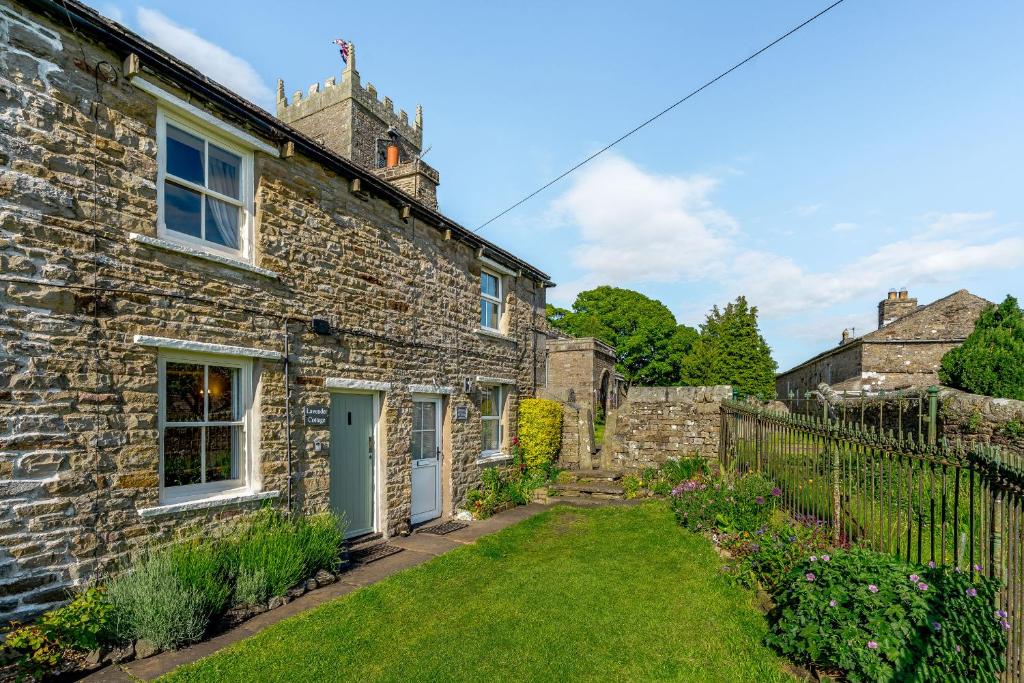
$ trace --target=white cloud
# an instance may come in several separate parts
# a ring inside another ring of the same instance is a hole
[[[122,10],[118,6],[111,4],[105,4],[100,8],[101,13],[114,21],[123,25],[125,21]]]
[[[158,11],[140,6],[137,13],[138,22],[142,35],[178,58],[188,63],[213,80],[235,91],[240,95],[261,106],[267,107],[273,102],[273,92],[251,65],[243,59],[199,36],[194,30],[180,26]]]
[[[700,175],[688,177],[662,176],[646,172],[628,160],[609,155],[587,168],[575,178],[571,187],[553,202],[554,215],[564,222],[576,225],[580,231],[581,244],[570,253],[574,264],[588,273],[583,279],[587,283],[599,280],[622,283],[644,281],[672,282],[700,277],[710,264],[725,257],[737,223],[728,213],[714,206],[708,198],[717,183],[714,179]]]
[[[1024,261],[1024,238],[1018,226],[999,227],[992,224],[994,212],[928,214],[924,228],[900,231],[900,238],[828,270],[813,270],[774,248],[753,248],[728,212],[711,201],[717,180],[701,175],[686,177],[648,173],[626,159],[614,156],[603,159],[576,177],[568,190],[551,204],[563,227],[574,224],[580,233],[580,246],[569,253],[581,275],[553,291],[559,304],[570,305],[577,292],[601,284],[626,285],[643,283],[699,281],[714,286],[718,302],[743,294],[767,318],[785,326],[792,316],[793,335],[802,338],[832,338],[853,322],[834,325],[828,320],[837,305],[879,295],[892,287],[947,283],[954,290],[970,272],[1018,268]],[[833,228],[838,232],[852,231],[859,226],[842,222]],[[701,304],[706,311],[714,301],[688,302],[684,305]],[[673,306],[684,302],[666,302]]]

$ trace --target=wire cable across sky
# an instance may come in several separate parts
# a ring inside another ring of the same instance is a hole
[[[631,136],[725,77],[821,17],[846,0],[836,0],[836,1],[764,46],[741,61],[716,76],[699,87],[646,120],[537,189],[475,228],[472,232],[476,233],[523,204]]]

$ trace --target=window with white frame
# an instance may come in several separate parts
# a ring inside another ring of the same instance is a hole
[[[252,402],[252,369],[251,360],[187,354],[163,354],[159,361],[160,402],[158,424],[160,441],[162,498],[174,500],[245,488],[248,483],[248,426]]]
[[[480,385],[481,398],[480,402],[482,445],[482,454],[487,455],[501,453],[503,433],[503,415],[505,392],[501,385]]]
[[[500,324],[503,311],[502,288],[501,276],[491,271],[482,268],[480,278],[481,300],[481,315],[480,324],[483,329],[499,331]]]
[[[158,231],[161,237],[249,261],[251,238],[253,182],[253,153],[220,136],[161,111],[158,115]]]

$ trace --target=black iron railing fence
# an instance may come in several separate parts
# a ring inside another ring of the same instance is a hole
[[[1008,612],[1011,626],[1005,681],[1024,681],[1024,457],[995,447],[948,442],[936,438],[934,404],[930,416],[922,409],[922,429],[912,432],[861,427],[857,421],[829,416],[825,409],[820,415],[786,413],[735,400],[723,402],[720,455],[724,467],[737,472],[757,471],[767,476],[780,488],[783,507],[802,518],[830,525],[834,540],[901,556],[912,562],[959,567],[968,572],[977,566],[1003,582],[1000,607]]]

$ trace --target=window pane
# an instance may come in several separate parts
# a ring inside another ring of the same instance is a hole
[[[499,441],[498,437],[499,431],[499,424],[498,420],[483,420],[481,425],[482,431],[482,451],[494,451],[499,450]]]
[[[412,431],[412,459],[417,460],[422,458],[422,439],[423,433],[419,431]]]
[[[241,161],[241,157],[220,148],[210,143],[209,148],[209,188],[235,199],[240,199],[239,181]]]
[[[208,411],[208,421],[230,421],[239,419],[234,406],[236,393],[238,368],[208,366],[208,392],[209,400]]]
[[[207,427],[206,456],[206,482],[212,482],[238,479],[238,444],[240,433],[240,427]]]
[[[168,124],[167,129],[167,172],[185,180],[201,185],[205,184],[203,168],[203,152],[204,144],[203,140]]]
[[[200,194],[168,181],[165,185],[164,198],[164,218],[167,229],[195,237],[201,237],[201,202],[202,198]]]
[[[208,196],[206,196],[206,240],[234,249],[239,248],[239,208]]]
[[[498,416],[498,388],[491,386],[481,387],[481,401],[480,408],[482,416]]]
[[[414,402],[413,407],[413,425],[412,429],[416,431],[424,429],[423,411],[425,403],[419,402]]]
[[[499,308],[497,304],[485,299],[481,299],[481,326],[485,328],[494,329],[498,329],[498,312]]]
[[[164,431],[164,486],[169,487],[201,483],[201,427],[166,427]]]
[[[197,422],[204,420],[203,401],[203,384],[204,366],[195,364],[177,363],[168,362],[166,366],[165,387],[166,422]]]
[[[496,277],[486,272],[481,272],[481,293],[494,297],[498,297],[498,281]]]
[[[437,445],[436,440],[436,432],[432,430],[421,432],[421,453],[420,457],[424,459],[436,459],[437,455],[436,450]]]

